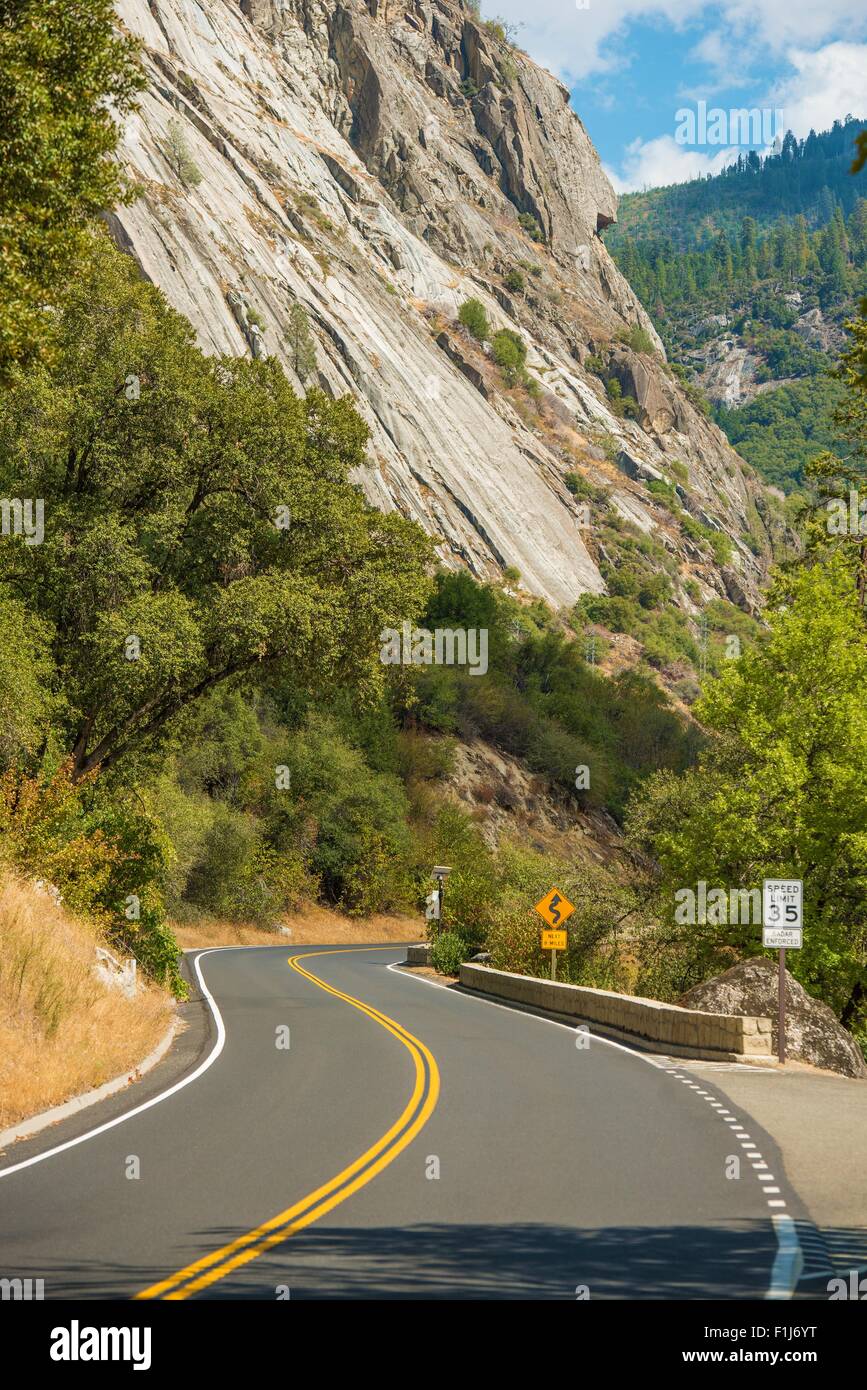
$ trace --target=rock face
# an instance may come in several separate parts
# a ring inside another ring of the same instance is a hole
[[[851,1077],[867,1078],[867,1064],[857,1043],[838,1021],[828,1006],[809,995],[790,974],[786,971],[786,1036],[788,1057]],[[777,1032],[778,968],[774,961],[761,957],[741,963],[718,976],[692,989],[677,1001],[680,1006],[718,1013],[767,1016],[772,1019],[773,1049],[778,1050]]]
[[[744,406],[761,394],[800,379],[780,377],[761,380],[756,370],[763,366],[762,358],[749,348],[743,338],[733,334],[725,315],[713,315],[701,320],[694,327],[698,330],[709,330],[711,335],[700,349],[691,349],[685,354],[695,367],[698,383],[711,401],[733,408]],[[808,347],[835,357],[844,347],[845,335],[840,324],[825,317],[819,307],[799,314],[791,328]],[[796,293],[783,296],[791,308],[799,310],[802,296]]]
[[[473,818],[485,842],[495,850],[506,840],[564,860],[608,866],[619,860],[623,850],[623,834],[610,814],[599,808],[578,808],[569,794],[528,771],[525,763],[478,738],[468,741],[456,741],[452,747],[453,765],[446,785],[449,793]]]
[[[296,301],[306,309],[317,348],[316,382],[328,393],[353,395],[370,428],[369,466],[359,479],[372,503],[416,518],[437,540],[441,560],[485,579],[515,565],[526,588],[559,607],[605,587],[563,476],[577,470],[597,482],[612,482],[610,459],[621,449],[654,472],[617,480],[630,511],[649,532],[661,522],[645,484],[675,462],[688,469],[694,501],[734,538],[733,565],[744,593],[754,595],[771,550],[754,503],[758,490],[719,431],[695,410],[669,372],[657,334],[597,234],[616,217],[616,198],[564,86],[486,28],[459,0],[338,0],[118,0],[120,23],[141,38],[150,87],[125,131],[122,154],[142,195],[108,220],[116,239],[193,325],[206,352],[277,356],[291,373],[288,316]],[[523,335],[536,404],[523,391],[506,388],[485,350],[457,326],[457,308],[470,295],[484,302],[493,331],[508,327]],[[641,327],[656,351],[617,354],[641,407],[638,421],[617,418],[587,357]],[[181,180],[168,149],[169,123],[183,139],[199,176]],[[706,592],[725,593],[711,557],[705,555],[698,575]],[[697,565],[695,550],[686,547],[683,562]]]

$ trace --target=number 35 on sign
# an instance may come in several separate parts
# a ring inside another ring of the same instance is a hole
[[[763,945],[767,947],[800,948],[802,943],[803,911],[803,882],[799,880],[763,880]]]

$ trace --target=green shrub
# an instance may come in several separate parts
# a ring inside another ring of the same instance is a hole
[[[493,39],[502,44],[513,45],[517,36],[517,27],[501,16],[496,16],[483,21],[483,26],[487,32]]]
[[[508,385],[514,385],[522,378],[527,354],[526,346],[521,335],[511,329],[501,329],[493,335],[491,342],[494,361],[501,369]]]
[[[660,500],[671,510],[679,510],[679,498],[674,486],[665,479],[651,479],[647,484],[647,490],[651,495]]]
[[[303,727],[283,745],[285,755],[278,760],[291,767],[291,792],[269,791],[272,820],[272,842],[278,850],[307,838],[309,868],[319,881],[324,897],[354,915],[405,907],[410,899],[411,840],[406,792],[397,774],[373,771],[360,748],[352,746],[335,716],[317,712],[309,714]]]
[[[110,944],[136,956],[144,971],[182,997],[187,990],[179,975],[180,951],[165,921],[162,890],[168,848],[155,820],[135,801],[129,806],[121,793],[115,800],[106,794],[106,786],[92,775],[74,783],[68,761],[50,775],[31,778],[11,769],[0,780],[0,837],[5,861],[28,876],[46,879],[59,889],[67,906],[101,925]]]
[[[518,221],[523,230],[528,234],[532,241],[539,243],[543,242],[544,236],[542,229],[537,219],[530,213],[525,212],[518,215]]]
[[[434,939],[431,946],[431,962],[434,968],[441,973],[454,976],[459,974],[461,963],[467,958],[467,946],[461,936],[452,931],[442,931]]]
[[[525,278],[523,273],[520,269],[512,268],[505,277],[504,282],[506,289],[513,293],[522,293],[525,288]]]
[[[638,418],[639,408],[635,399],[630,396],[623,396],[622,388],[618,379],[611,377],[606,383],[606,389],[613,412],[618,418]]]
[[[655,352],[655,345],[649,333],[638,324],[632,326],[623,336],[625,341],[634,352],[650,354]]]
[[[726,565],[731,558],[732,548],[731,538],[724,532],[701,522],[690,515],[683,515],[681,519],[682,528],[689,537],[695,541],[704,541],[709,544],[715,559],[719,565]]]
[[[671,600],[673,591],[671,581],[666,574],[657,574],[645,580],[641,585],[637,594],[639,603],[645,609],[658,609]]]
[[[490,330],[488,318],[484,305],[477,298],[469,298],[462,303],[459,310],[458,317],[461,324],[466,327],[473,337],[480,341],[488,340],[490,336]]]

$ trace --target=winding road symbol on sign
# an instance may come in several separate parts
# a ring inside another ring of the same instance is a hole
[[[548,924],[552,929],[561,926],[574,911],[574,907],[557,888],[553,888],[535,906],[535,910]]]

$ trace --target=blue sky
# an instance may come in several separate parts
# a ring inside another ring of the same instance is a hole
[[[730,0],[724,5],[697,0],[534,0],[531,7],[520,0],[492,0],[483,6],[483,15],[500,14],[516,28],[516,41],[535,59],[556,73],[572,91],[572,103],[583,120],[618,191],[678,181],[718,169],[750,144],[740,142],[739,133],[717,127],[718,141],[686,144],[677,139],[679,111],[705,103],[706,109],[766,108],[769,128],[791,128],[800,137],[849,113],[867,117],[867,0]]]

